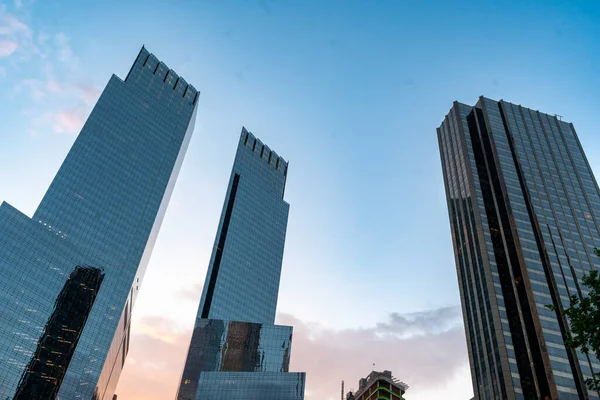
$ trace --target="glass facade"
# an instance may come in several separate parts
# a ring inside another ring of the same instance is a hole
[[[199,380],[198,399],[225,400],[302,400],[304,397],[305,373],[288,373],[284,374],[269,372],[257,374],[258,373],[238,372],[204,372]]]
[[[128,351],[130,315],[179,170],[193,130],[197,105],[198,92],[143,47],[125,80],[112,76],[33,217],[29,218],[5,202],[0,207],[0,398],[53,399],[111,399]]]
[[[285,372],[289,371],[292,332],[292,327],[259,324],[243,322],[206,319],[201,319],[196,322],[193,335],[195,339],[191,342],[188,357],[182,379],[183,384],[179,396],[183,398],[193,398],[197,391],[201,372],[206,371]]]
[[[565,349],[564,338],[569,326],[560,311],[569,305],[569,296],[586,294],[580,283],[583,274],[600,266],[600,261],[592,252],[600,243],[600,192],[573,126],[556,117],[503,101],[498,102],[482,97],[475,108],[456,102],[437,131],[443,170],[475,397],[482,399],[579,399],[598,398],[600,394],[586,390],[584,380],[600,369],[600,363],[596,356]],[[554,304],[560,312],[549,311],[547,304]]]
[[[212,399],[302,399],[304,392],[304,373],[288,373],[293,328],[274,325],[289,208],[289,204],[283,200],[286,180],[288,163],[251,134],[243,127],[238,147],[210,262],[193,333],[177,397],[181,400]]]

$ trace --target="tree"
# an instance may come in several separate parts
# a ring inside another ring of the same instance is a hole
[[[580,349],[583,353],[587,354],[591,351],[600,357],[600,274],[596,269],[583,276],[582,283],[587,287],[588,295],[584,296],[575,295],[571,296],[569,307],[564,309],[563,313],[568,319],[570,323],[570,330],[567,334],[565,345],[573,350]],[[591,390],[600,391],[600,371],[586,380],[586,386]],[[553,311],[557,310],[554,305],[546,306]],[[596,256],[600,257],[600,250],[596,248],[595,251]]]

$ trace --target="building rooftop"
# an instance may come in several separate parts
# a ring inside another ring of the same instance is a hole
[[[409,387],[406,383],[402,382],[393,376],[391,371],[385,370],[381,372],[377,371],[373,371],[365,378],[360,379],[359,384],[359,388],[355,393],[350,392],[347,397],[347,399],[351,399],[358,398],[366,392],[375,382],[380,381],[384,381],[390,384],[399,389],[401,395],[403,395]]]

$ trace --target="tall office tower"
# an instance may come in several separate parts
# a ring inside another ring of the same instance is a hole
[[[0,399],[112,399],[129,346],[130,314],[193,130],[197,105],[198,92],[143,47],[125,80],[112,76],[33,217],[28,217],[6,203],[0,205]]]
[[[190,345],[177,397],[180,400],[298,400],[303,399],[305,373],[289,373],[292,327],[274,325],[289,208],[289,204],[283,199],[287,173],[288,163],[243,127],[226,196]]]
[[[474,390],[476,399],[579,399],[598,398],[598,394],[587,390],[583,380],[600,370],[600,363],[596,357],[565,348],[564,338],[569,327],[561,311],[568,306],[570,295],[586,295],[580,279],[584,273],[600,267],[600,261],[594,254],[594,246],[600,246],[600,192],[573,126],[560,118],[503,101],[495,101],[482,97],[474,107],[456,102],[437,131],[440,149]],[[547,308],[551,303],[560,311],[555,312]]]

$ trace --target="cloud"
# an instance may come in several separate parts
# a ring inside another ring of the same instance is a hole
[[[102,92],[100,89],[92,84],[86,83],[81,83],[76,86],[80,92],[80,98],[87,104],[95,104],[99,97]]]
[[[6,57],[12,54],[19,47],[17,43],[11,40],[0,40],[0,57]]]
[[[54,115],[54,123],[53,128],[54,132],[59,133],[78,133],[82,127],[88,115],[88,111],[82,107],[77,107],[75,108],[65,109],[61,111]]]
[[[359,379],[374,370],[391,370],[396,377],[408,384],[411,398],[426,397],[433,389],[442,391],[456,384],[455,379],[460,372],[468,371],[468,363],[465,336],[461,323],[459,307],[447,307],[410,314],[391,314],[388,319],[372,327],[338,330],[299,320],[292,315],[278,314],[277,324],[294,326],[291,366],[290,371],[307,372],[306,400],[326,400],[339,398],[340,382],[345,379],[347,388],[357,388]],[[130,351],[117,390],[118,395],[129,400],[155,400],[175,397],[192,331],[180,332],[173,321],[160,317],[144,317],[139,321],[134,321]]]
[[[80,67],[81,62],[71,46],[71,39],[63,32],[34,31],[23,21],[29,18],[30,1],[15,0],[14,7],[11,13],[6,4],[0,4],[0,58],[10,57],[11,65],[23,64],[28,68],[17,68],[21,71],[27,71],[28,76],[16,77],[13,89],[18,93],[23,93],[36,101],[37,114],[29,116],[29,125],[28,132],[32,135],[51,130],[57,133],[77,133],[83,125],[92,105],[96,102],[101,92]],[[6,69],[2,67],[0,77],[6,75]]]
[[[29,26],[24,23],[15,16],[7,11],[6,5],[0,4],[0,55],[5,57],[11,55],[20,48],[26,48],[32,46],[32,31]]]
[[[337,330],[325,328],[319,325],[304,323],[291,315],[279,314],[278,323],[294,326],[291,365],[293,371],[307,371],[307,400],[322,400],[338,398],[339,384],[343,380],[349,383],[349,387],[357,388],[359,379],[374,370],[391,370],[396,377],[409,385],[411,397],[418,398],[420,394],[436,388],[443,389],[468,362],[464,330],[460,323],[460,307],[449,307],[405,315],[391,314],[388,321],[380,322],[373,328]]]
[[[132,328],[130,350],[116,392],[119,398],[130,400],[163,400],[175,397],[191,336],[191,332],[180,332],[173,328],[175,322],[159,317],[143,317],[138,321],[134,321]]]
[[[200,299],[203,288],[203,283],[196,283],[191,285],[188,287],[183,289],[179,292],[178,297],[184,300],[193,302],[198,303]]]
[[[25,79],[16,85],[15,89],[18,91],[27,90],[30,96],[35,100],[39,100],[43,99],[46,95],[45,84],[41,80],[35,79]]]
[[[59,82],[50,65],[46,65],[46,78],[45,85],[46,89],[50,92],[59,93],[64,91],[64,89],[63,85]]]
[[[45,76],[45,80],[31,78],[25,79],[18,83],[14,88],[18,91],[26,90],[33,99],[40,100],[47,97],[47,95],[53,93],[57,94],[66,92],[68,86],[61,84],[55,75],[51,66],[47,64],[44,68]]]
[[[142,334],[154,339],[171,344],[177,343],[177,335],[173,332],[172,323],[161,317],[148,316],[143,318],[136,326],[135,330],[137,334]]]
[[[31,30],[28,25],[27,25],[21,21],[12,14],[8,12],[6,6],[0,4],[0,35],[4,35],[8,36],[13,35],[24,34],[30,37],[31,35]]]
[[[53,132],[71,134],[79,132],[84,124],[91,110],[91,106],[96,102],[101,91],[93,85],[88,84],[72,85],[59,81],[51,71],[51,68],[47,68],[46,79],[24,79],[14,87],[17,92],[26,91],[31,98],[41,103],[48,111],[41,113],[37,107],[37,114],[28,112],[31,123],[30,131],[36,133],[40,130],[44,130],[47,126],[51,126]]]
[[[443,332],[462,325],[462,315],[460,307],[453,306],[451,307],[446,307],[420,312],[405,314],[392,313],[388,322],[381,323],[377,324],[377,329],[382,332],[412,336],[413,335]]]
[[[54,38],[54,44],[58,60],[73,70],[78,70],[80,66],[80,62],[79,58],[75,55],[70,45],[70,38],[63,33],[57,33]]]

